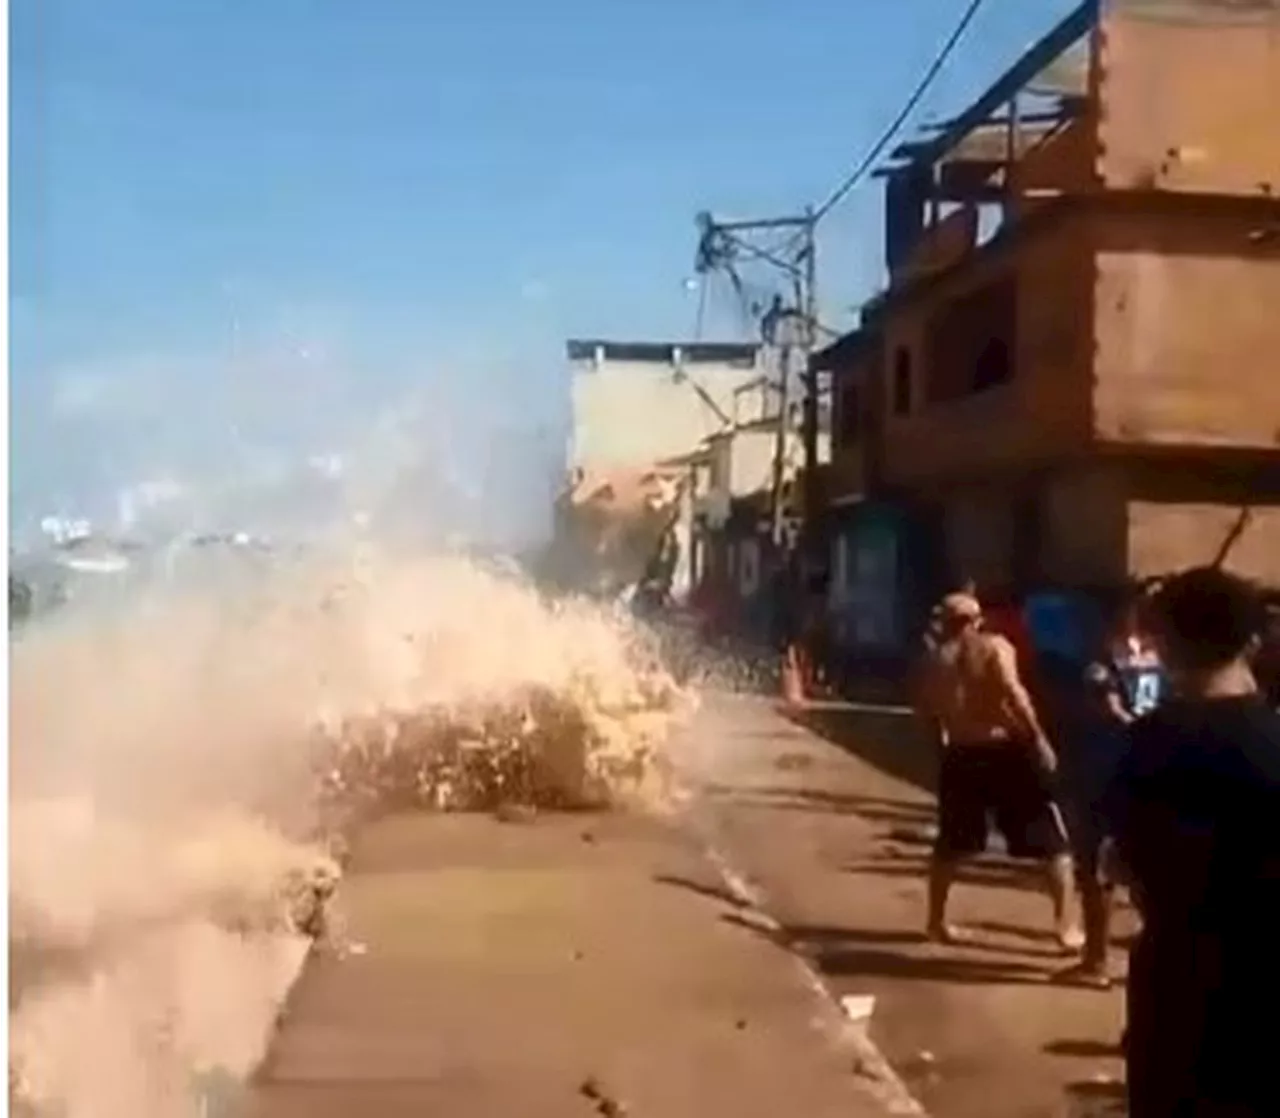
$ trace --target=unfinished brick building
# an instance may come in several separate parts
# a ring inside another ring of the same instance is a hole
[[[926,139],[903,145],[885,172],[888,289],[864,311],[862,327],[815,358],[833,378],[836,435],[831,472],[834,546],[846,549],[870,509],[896,510],[903,527],[896,560],[899,586],[925,593],[961,573],[990,586],[1104,586],[1214,558],[1231,539],[1230,566],[1280,586],[1280,0],[1090,1],[1069,15],[969,108]]]

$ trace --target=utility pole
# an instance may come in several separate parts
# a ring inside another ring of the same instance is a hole
[[[785,312],[781,297],[777,295],[762,322],[762,332],[767,343],[776,347],[778,364],[778,413],[776,418],[771,481],[771,538],[780,555],[784,547],[784,510],[785,466],[789,431],[790,379],[792,355],[789,337],[784,331],[782,344],[778,344],[779,326]]]
[[[695,266],[700,275],[715,271],[724,272],[740,295],[744,289],[738,266],[744,261],[765,265],[787,277],[792,289],[792,303],[788,307],[778,295],[761,319],[763,341],[775,352],[778,369],[779,417],[774,449],[771,524],[773,540],[781,551],[784,545],[782,493],[785,485],[786,459],[791,428],[791,368],[799,353],[804,363],[802,377],[804,389],[802,436],[806,470],[803,500],[804,538],[811,547],[818,538],[815,531],[819,497],[816,485],[818,409],[817,402],[817,376],[810,361],[818,343],[816,276],[816,229],[819,216],[810,206],[803,214],[750,220],[721,221],[704,212],[697,217],[699,234]],[[765,244],[770,235],[791,233],[780,247]]]

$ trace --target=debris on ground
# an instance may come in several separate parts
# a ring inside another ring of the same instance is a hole
[[[579,1093],[585,1098],[595,1104],[596,1113],[603,1118],[624,1118],[628,1111],[625,1105],[608,1091],[595,1076],[590,1076],[579,1086]]]
[[[783,753],[775,760],[775,768],[781,771],[796,772],[809,769],[814,764],[812,756],[802,753]]]
[[[537,808],[531,804],[515,803],[505,803],[499,805],[494,813],[495,817],[499,822],[513,824],[527,824],[535,822],[537,817]]]

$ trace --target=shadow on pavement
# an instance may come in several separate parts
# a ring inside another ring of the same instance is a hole
[[[1027,941],[1032,943],[1056,945],[1056,938],[1053,932],[1046,928],[1034,928],[991,920],[969,922],[969,926],[976,930]]]
[[[653,879],[655,883],[682,889],[736,908],[742,908],[741,902],[726,888],[708,885],[684,876],[667,874],[656,874]]]
[[[908,930],[875,930],[795,925],[779,929],[762,928],[759,924],[732,912],[721,917],[724,922],[756,932],[809,958],[828,977],[885,977],[967,984],[1046,984],[1051,972],[1041,967],[1011,958],[1007,947],[996,943],[975,943],[958,950],[931,946],[920,932]],[[1000,955],[998,961],[974,955]]]
[[[967,886],[1005,888],[1031,892],[1043,892],[1042,875],[1037,866],[1003,862],[974,861],[961,864],[957,870],[956,884]],[[889,850],[874,857],[846,863],[841,868],[847,873],[899,878],[912,878],[923,880],[927,875],[929,860],[927,852],[912,853]]]
[[[934,809],[930,803],[832,792],[819,788],[800,786],[758,786],[744,788],[714,783],[706,786],[706,793],[716,797],[731,798],[735,804],[790,810],[821,811],[836,814],[854,814],[873,822],[929,824],[934,819]]]
[[[1110,1044],[1092,1039],[1060,1039],[1045,1045],[1044,1050],[1047,1054],[1073,1058],[1092,1059],[1118,1057],[1122,1054],[1119,1043]]]
[[[937,954],[908,954],[901,951],[876,949],[873,945],[818,948],[815,960],[825,974],[835,977],[853,976],[901,979],[958,984],[1043,985],[1049,980],[1044,968],[1005,959],[993,960],[961,956],[957,953]]]
[[[788,715],[796,723],[858,757],[889,775],[931,793],[936,788],[937,768],[936,751],[923,726],[910,715],[899,711],[835,705],[794,712]]]
[[[1068,1113],[1074,1118],[1126,1118],[1128,1111],[1126,1101],[1126,1090],[1123,1082],[1110,1080],[1093,1081],[1088,1080],[1069,1084],[1065,1091],[1073,1107]]]

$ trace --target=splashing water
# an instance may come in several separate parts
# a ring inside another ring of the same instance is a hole
[[[354,563],[314,563],[216,593],[154,594],[123,611],[66,616],[25,634],[13,644],[11,695],[11,1098],[18,1112],[81,1118],[186,1118],[203,1112],[197,1084],[219,1075],[241,1080],[255,1064],[315,911],[309,906],[337,880],[334,840],[366,813],[392,807],[491,809],[509,801],[551,806],[625,798],[661,810],[673,794],[661,753],[667,729],[691,699],[660,665],[653,641],[627,620],[583,603],[549,603],[516,577],[458,559],[362,554]]]

